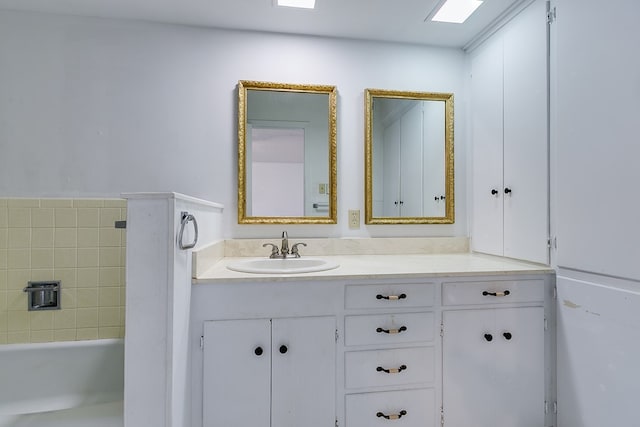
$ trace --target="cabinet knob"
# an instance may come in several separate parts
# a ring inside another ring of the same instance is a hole
[[[379,327],[376,330],[376,332],[380,333],[393,334],[397,334],[407,330],[407,327],[405,326],[401,326],[400,328],[394,329],[386,329]]]
[[[283,354],[287,353],[288,349],[289,348],[285,345],[281,345],[279,349],[279,351],[282,355]]]
[[[381,412],[377,412],[375,416],[380,417],[387,419],[388,420],[394,420],[399,419],[403,416],[407,414],[407,410],[401,410],[399,413],[395,414],[388,414],[388,415]]]
[[[503,335],[506,340],[511,340],[512,338],[512,334],[509,332],[504,332]]]
[[[263,354],[263,350],[262,347],[258,346],[259,347],[256,347],[254,351],[255,355],[260,356]]]
[[[496,195],[498,195],[498,190],[494,189],[492,189],[491,192],[491,194],[495,196]]]
[[[386,295],[378,294],[376,295],[376,299],[395,300],[406,299],[407,297],[408,296],[404,293],[403,293],[399,295]]]
[[[484,333],[484,337],[486,341],[490,342],[494,339],[493,338],[492,334],[487,334],[489,333],[485,334]]]
[[[506,194],[508,194],[512,193],[512,190],[510,188],[506,187],[504,190],[505,195]]]

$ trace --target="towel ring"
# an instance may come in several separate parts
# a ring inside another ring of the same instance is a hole
[[[185,211],[181,212],[181,227],[179,232],[178,241],[179,248],[183,250],[194,248],[197,243],[198,239],[198,227],[196,219],[193,215]],[[186,225],[190,222],[193,222],[194,234],[193,242],[186,244],[183,243],[183,236]]]

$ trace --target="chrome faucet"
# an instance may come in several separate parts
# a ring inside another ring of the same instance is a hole
[[[271,247],[271,253],[269,258],[278,258],[285,259],[290,256],[296,258],[300,258],[298,246],[307,246],[306,243],[300,242],[295,244],[289,249],[288,235],[286,231],[282,231],[282,235],[281,248],[279,249],[275,244],[271,243],[265,243],[261,246],[266,247]]]
[[[284,258],[289,254],[288,237],[287,232],[283,230],[282,235],[282,242],[280,251],[280,255]]]

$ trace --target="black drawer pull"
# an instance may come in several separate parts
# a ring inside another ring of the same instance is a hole
[[[491,296],[502,297],[510,295],[510,291],[508,290],[506,290],[502,292],[493,292],[483,291],[482,294],[484,296]]]
[[[399,413],[395,414],[391,414],[387,415],[381,412],[377,412],[376,416],[378,417],[382,417],[388,420],[394,420],[399,419],[407,414],[407,410],[401,410]]]
[[[383,372],[391,374],[394,374],[402,372],[402,371],[407,369],[407,366],[405,365],[401,365],[400,367],[396,368],[390,368],[386,369],[380,366],[379,365],[376,369],[377,372]]]
[[[260,356],[263,354],[263,350],[262,347],[258,346],[259,347],[256,347],[254,351],[255,355]]]
[[[506,340],[511,340],[512,338],[512,334],[509,332],[505,332],[504,331],[503,336]]]
[[[487,334],[489,333],[485,334],[484,333],[484,337],[486,341],[490,342],[494,339],[493,338],[492,334]]]
[[[395,300],[406,299],[407,297],[408,296],[404,293],[403,293],[399,295],[384,295],[380,294],[376,295],[376,299]]]
[[[397,334],[407,330],[407,327],[405,326],[401,326],[400,328],[394,329],[384,329],[380,327],[379,326],[376,330],[376,332],[380,333],[393,334]]]
[[[279,348],[279,352],[282,354],[283,354],[287,353],[288,349],[289,348],[285,345],[281,345]]]

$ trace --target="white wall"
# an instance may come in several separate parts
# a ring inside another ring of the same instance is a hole
[[[554,0],[551,5],[557,7],[557,21],[551,25],[552,79],[552,176],[552,233],[557,235],[557,248],[552,255],[558,268],[558,427],[600,427],[604,426],[633,427],[638,425],[637,397],[640,393],[640,261],[638,246],[640,235],[640,200],[638,196],[640,147],[637,135],[638,118],[640,114],[640,58],[635,54],[640,33],[636,18],[640,15],[640,3],[634,0],[609,0],[606,4],[576,0]]]
[[[464,54],[460,51],[419,46],[217,30],[122,21],[7,12],[0,12],[0,79],[3,95],[0,99],[0,194],[4,196],[49,197],[116,196],[123,192],[175,191],[225,204],[225,237],[271,237],[288,228],[290,236],[466,236],[466,100],[464,88]],[[338,86],[338,201],[339,223],[334,226],[274,226],[236,225],[236,83],[241,79],[295,83],[330,84]],[[349,231],[347,224],[347,209],[364,209],[363,152],[364,137],[363,92],[367,87],[403,90],[454,92],[456,97],[456,225],[374,226]]]

